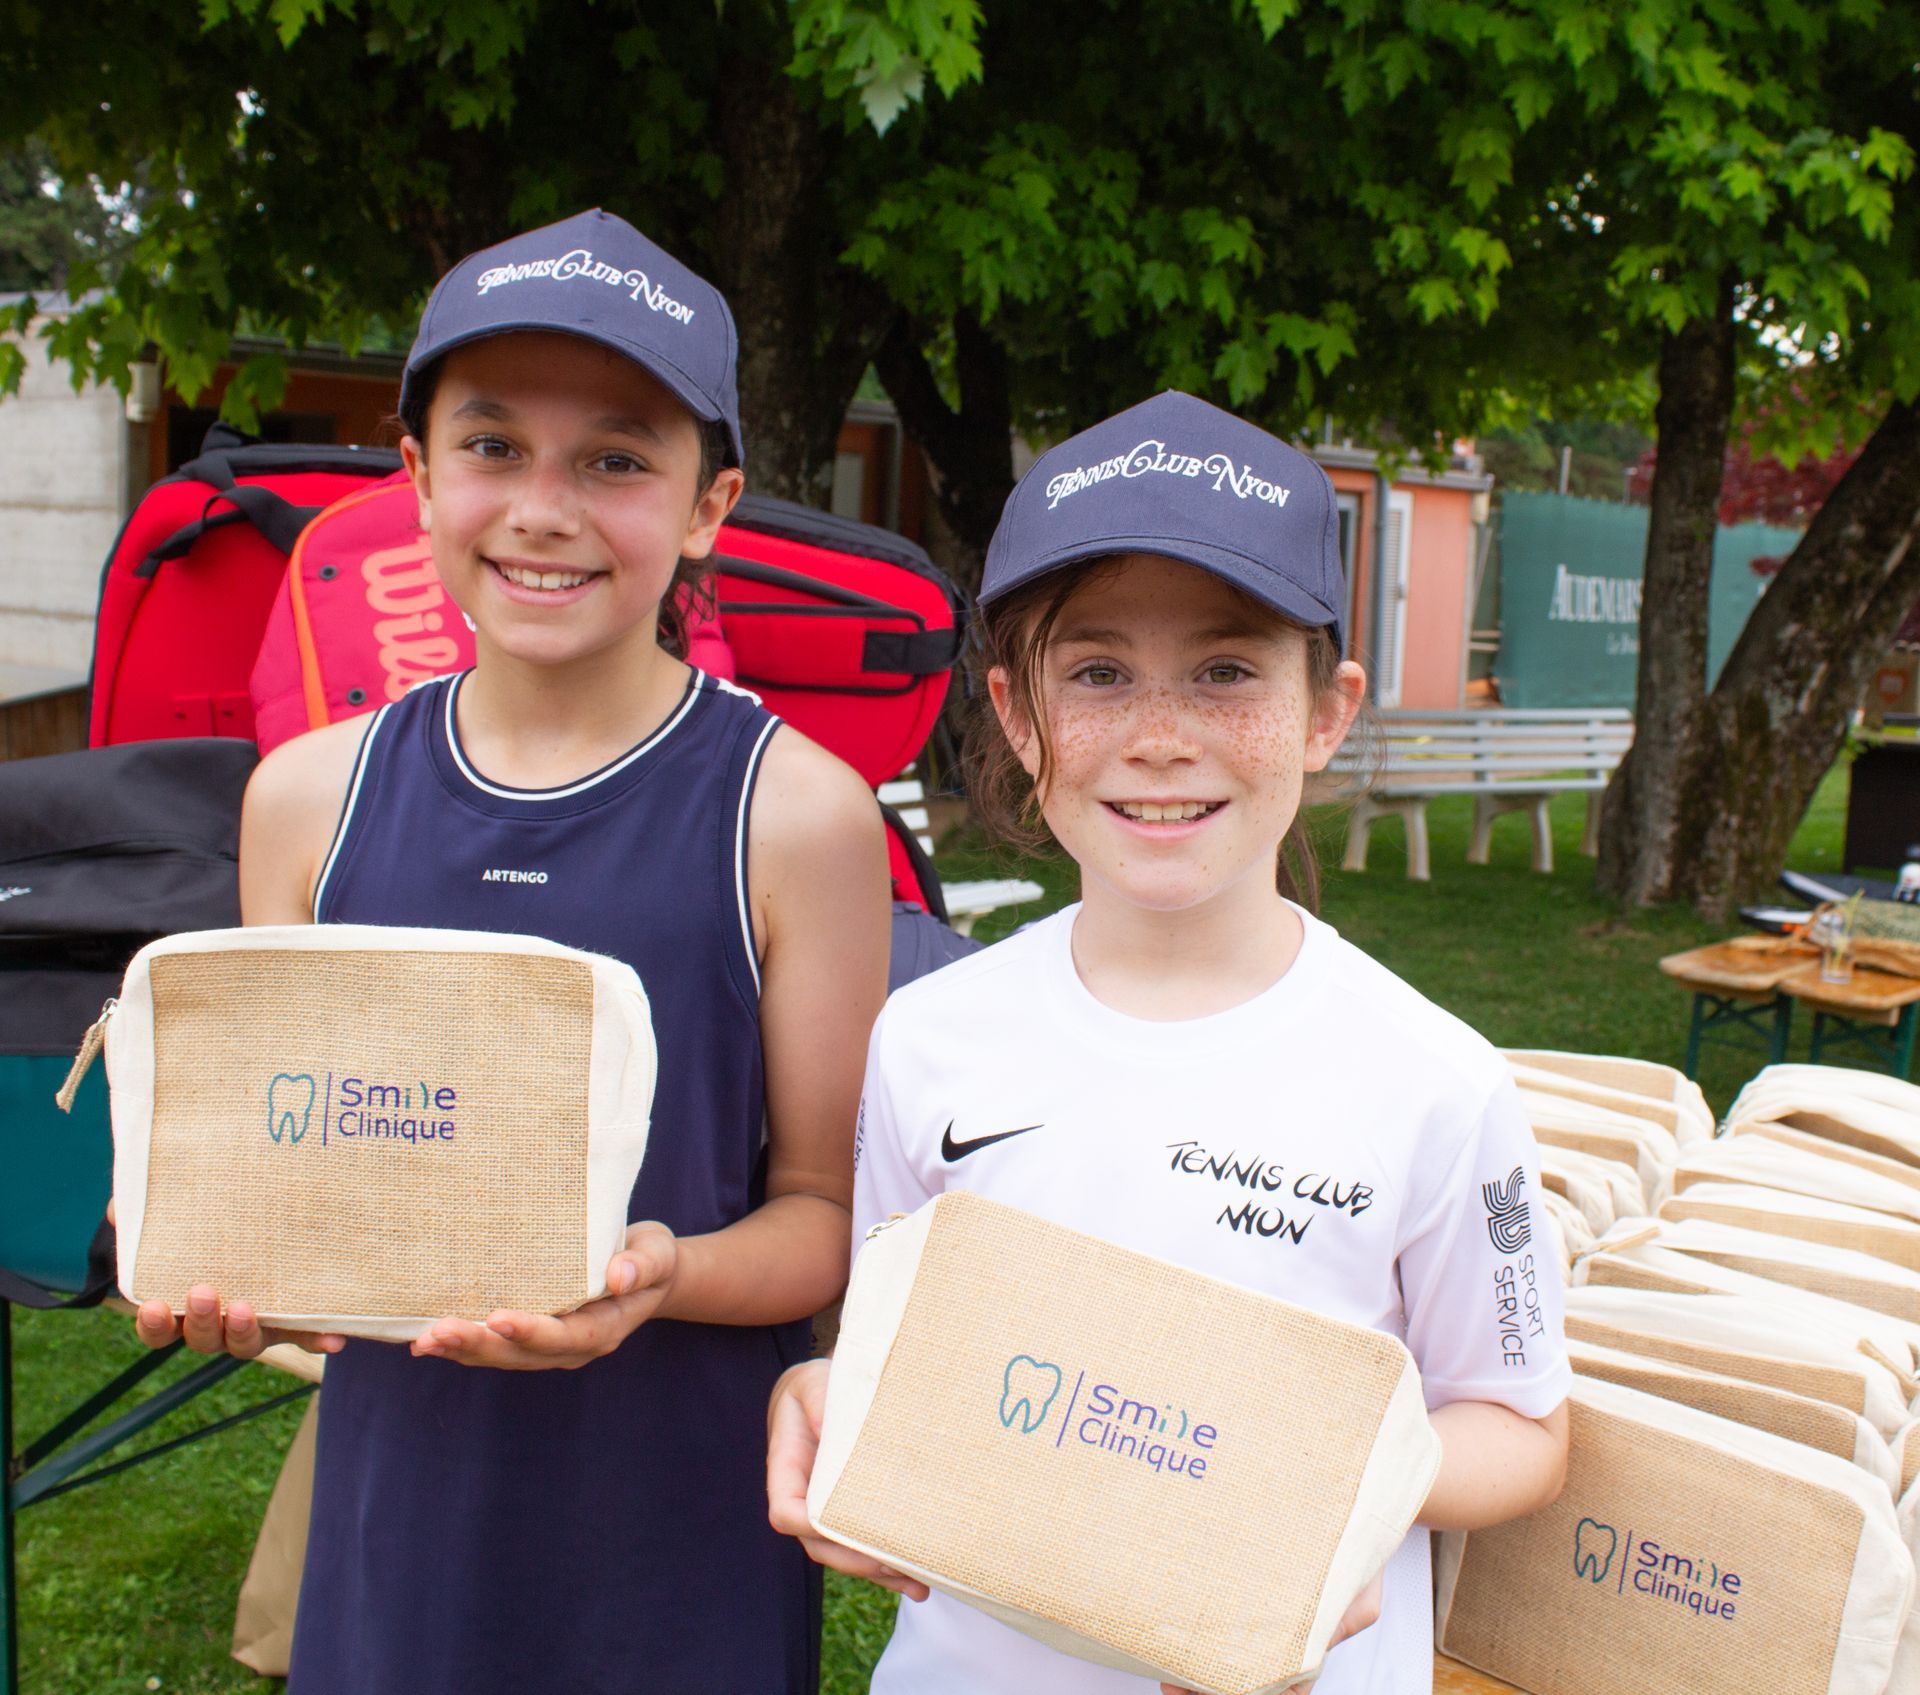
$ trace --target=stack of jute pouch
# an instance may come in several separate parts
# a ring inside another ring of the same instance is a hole
[[[139,951],[103,1024],[110,1089],[120,1291],[132,1301],[163,1300],[179,1313],[193,1284],[249,1299],[264,1324],[401,1341],[448,1314],[481,1320],[497,1308],[562,1313],[604,1293],[606,1266],[620,1246],[647,1139],[656,1060],[646,995],[629,966],[534,938],[424,929],[329,925],[206,931],[173,936]]]
[[[1664,1143],[1610,1124],[1569,1128],[1568,1095],[1533,1080],[1544,1069],[1593,1085],[1608,1062],[1578,1056],[1510,1055],[1539,1138],[1549,1217],[1567,1242],[1571,1273],[1565,1318],[1575,1378],[1568,1485],[1555,1506],[1504,1526],[1440,1538],[1436,1640],[1443,1651],[1539,1695],[1650,1695],[1920,1692],[1920,1616],[1912,1606],[1920,1520],[1920,1089],[1874,1074],[1808,1066],[1769,1067],[1739,1096],[1718,1139],[1692,1086],[1657,1067],[1636,1066],[1640,1092],[1676,1116]],[[1627,1173],[1641,1177],[1644,1206],[1632,1211]],[[1586,1165],[1566,1164],[1567,1137],[1578,1136]],[[1581,1098],[1579,1105],[1624,1110],[1621,1102]]]

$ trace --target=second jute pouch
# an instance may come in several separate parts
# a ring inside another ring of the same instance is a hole
[[[1436,1475],[1440,1454],[1411,1356],[1398,1340],[1087,1236],[976,1195],[955,1191],[874,1233],[857,1260],[846,1301],[807,1512],[820,1534],[873,1555],[1065,1653],[1215,1695],[1281,1691],[1316,1672],[1344,1608],[1402,1542]]]
[[[1442,1535],[1437,1564],[1437,1640],[1443,1652],[1528,1690],[1580,1695],[1877,1695],[1888,1686],[1912,1594],[1915,1571],[1885,1483],[1843,1459],[1763,1431],[1624,1387],[1577,1376],[1570,1399],[1571,1445],[1566,1487],[1551,1507],[1491,1529]]]
[[[532,937],[372,926],[321,925],[219,930],[168,937],[136,954],[104,1033],[112,1109],[120,1290],[131,1300],[163,1299],[178,1313],[195,1283],[250,1302],[265,1325],[403,1340],[447,1315],[479,1319],[500,1308],[559,1314],[605,1293],[605,1267],[624,1239],[629,1198],[645,1152],[657,1061],[646,996],[629,966]]]

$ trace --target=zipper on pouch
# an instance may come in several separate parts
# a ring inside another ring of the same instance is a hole
[[[88,1029],[67,1076],[55,1098],[56,1104],[63,1113],[70,1113],[77,1091],[102,1047],[107,1027],[118,1006],[118,997],[108,997],[98,1017]]]
[[[887,1229],[900,1222],[909,1216],[907,1213],[897,1211],[870,1227],[863,1238],[864,1242],[870,1242]]]

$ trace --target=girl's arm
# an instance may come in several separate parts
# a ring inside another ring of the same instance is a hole
[[[752,801],[748,832],[748,882],[761,963],[760,1021],[766,1078],[769,1143],[765,1203],[716,1233],[679,1239],[657,1222],[634,1224],[608,1271],[609,1295],[562,1317],[513,1312],[492,1314],[484,1325],[445,1318],[411,1344],[414,1352],[472,1364],[524,1370],[576,1366],[612,1351],[639,1325],[654,1317],[743,1325],[770,1325],[812,1315],[830,1304],[845,1286],[849,1256],[853,1137],[868,1035],[884,998],[891,918],[884,826],[872,793],[851,767],[785,727],[769,743]]]
[[[1540,1510],[1556,1500],[1564,1484],[1568,1451],[1569,1417],[1565,1402],[1537,1421],[1490,1402],[1460,1401],[1436,1407],[1428,1415],[1443,1444],[1441,1468],[1417,1522],[1435,1530],[1479,1530]]]

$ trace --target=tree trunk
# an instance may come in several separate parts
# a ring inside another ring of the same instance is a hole
[[[922,350],[922,336],[905,316],[896,317],[876,349],[873,361],[910,437],[926,456],[931,471],[939,524],[930,528],[929,549],[939,564],[971,590],[978,590],[987,546],[1013,484],[1011,392],[1007,354],[998,341],[972,317],[961,313],[954,321],[954,359],[960,405],[957,411],[948,405]]]
[[[725,187],[714,208],[713,275],[735,314],[741,341],[738,377],[750,489],[825,508],[830,500],[836,446],[843,420],[886,322],[878,291],[861,275],[838,265],[820,231],[831,223],[821,190],[828,177],[827,141],[821,119],[804,108],[795,84],[773,54],[732,59],[716,98],[716,145],[725,164]]]
[[[1681,848],[1668,891],[1717,917],[1766,891],[1785,862],[1789,843],[1818,784],[1839,753],[1849,719],[1903,619],[1920,599],[1920,414],[1912,404],[1895,403],[1826,503],[1748,620],[1700,719],[1691,768],[1684,774]]]
[[[1729,280],[1722,279],[1713,316],[1694,320],[1664,337],[1658,366],[1657,451],[1643,580],[1634,745],[1610,784],[1603,803],[1597,878],[1601,889],[1628,903],[1643,904],[1675,897],[1702,832],[1696,813],[1705,798],[1694,788],[1706,742],[1704,722],[1711,571],[1718,505],[1734,400],[1736,335]]]

